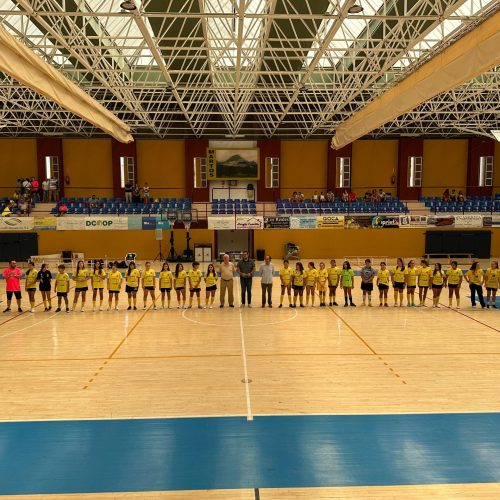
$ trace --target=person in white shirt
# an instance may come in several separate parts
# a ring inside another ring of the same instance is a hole
[[[49,183],[48,179],[45,179],[42,183],[43,201],[45,202],[49,202],[50,200]]]
[[[269,307],[272,307],[272,289],[273,283],[274,267],[271,261],[271,256],[267,255],[263,264],[260,266],[259,271],[261,275],[262,301],[262,307],[264,308],[266,304],[266,293],[267,295],[267,302]]]

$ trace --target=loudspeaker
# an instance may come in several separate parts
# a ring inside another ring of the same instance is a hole
[[[156,241],[162,241],[163,239],[163,230],[161,229],[155,229],[155,235]]]

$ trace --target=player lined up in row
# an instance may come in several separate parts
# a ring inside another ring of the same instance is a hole
[[[36,288],[38,283],[45,311],[50,311],[52,307],[52,280],[57,297],[57,312],[61,311],[63,300],[66,311],[70,312],[68,296],[71,287],[70,282],[74,281],[73,311],[77,308],[79,299],[84,312],[87,293],[92,288],[93,310],[103,310],[104,290],[108,290],[108,309],[118,309],[118,300],[123,280],[128,300],[128,310],[137,309],[137,295],[141,287],[143,298],[143,309],[147,308],[148,296],[154,309],[158,309],[155,292],[159,288],[162,308],[171,308],[171,292],[175,291],[178,308],[192,308],[194,296],[199,308],[212,308],[218,283],[220,283],[220,308],[224,307],[227,293],[229,306],[234,308],[233,279],[235,271],[240,275],[242,296],[241,305],[251,307],[252,278],[255,271],[255,265],[248,257],[235,267],[226,254],[217,274],[214,264],[209,264],[205,273],[201,271],[199,262],[194,262],[190,270],[186,271],[182,263],[177,263],[173,272],[165,261],[158,275],[148,261],[142,273],[132,261],[123,277],[115,262],[107,272],[100,261],[96,261],[92,270],[86,269],[83,261],[79,261],[71,279],[63,264],[58,266],[58,272],[54,279],[47,263],[38,271],[29,261],[25,282],[25,290],[29,296],[30,312],[34,312]],[[433,307],[438,308],[442,288],[448,288],[450,308],[455,296],[456,308],[460,308],[460,291],[463,279],[470,285],[472,307],[476,305],[476,293],[482,308],[496,307],[496,296],[500,283],[500,272],[497,261],[493,261],[484,274],[478,262],[474,262],[464,275],[455,260],[445,272],[437,262],[432,269],[424,258],[418,268],[411,259],[406,266],[402,258],[398,258],[396,266],[390,269],[382,261],[378,270],[372,267],[371,259],[366,259],[360,274],[363,305],[372,306],[372,292],[376,283],[379,294],[379,306],[388,307],[388,293],[391,283],[394,291],[394,306],[402,306],[405,288],[408,307],[424,306],[428,291],[432,290]],[[301,262],[297,262],[294,269],[290,268],[289,260],[285,260],[279,272],[281,291],[279,308],[283,307],[284,299],[287,295],[289,307],[315,305],[316,290],[319,296],[319,307],[326,307],[326,296],[328,291],[329,306],[337,306],[336,298],[339,287],[344,293],[344,307],[355,307],[351,293],[355,286],[355,273],[348,260],[339,268],[335,260],[331,260],[329,269],[322,261],[317,270],[313,262],[309,262],[306,270]],[[2,274],[6,282],[7,306],[4,312],[10,312],[12,296],[16,297],[19,312],[21,312],[21,284],[22,272],[12,260]],[[260,267],[262,298],[262,307],[272,307],[272,293],[274,268],[269,255]],[[201,290],[203,281],[205,285],[205,306],[201,305]],[[487,291],[486,303],[483,296],[483,285]],[[417,286],[419,303],[414,302]],[[189,284],[189,303],[185,303]]]

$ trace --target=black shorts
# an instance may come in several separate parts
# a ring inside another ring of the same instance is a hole
[[[160,288],[160,291],[163,292],[170,292],[171,290],[171,288],[167,288],[164,287]]]
[[[334,285],[330,284],[328,285],[329,289],[336,289],[338,286],[338,284]]]
[[[27,288],[26,291],[31,292],[36,292],[36,287],[32,288]]]
[[[119,294],[119,290],[109,290],[109,292],[108,290],[109,294]]]
[[[497,292],[498,288],[490,287],[486,287],[486,290],[490,292]]]
[[[393,284],[393,288],[397,290],[404,290],[405,284],[402,282],[394,282]]]
[[[416,288],[416,286],[415,285],[411,286],[408,285],[407,288],[409,290],[415,290]]]
[[[280,285],[282,289],[289,289],[291,287],[291,283],[290,283],[286,285],[282,283]]]
[[[75,288],[75,292],[84,292],[88,291],[88,287],[78,287],[80,288]]]
[[[368,283],[362,282],[361,285],[361,290],[366,291],[373,291],[373,283]]]
[[[430,285],[419,285],[419,288],[422,289],[426,289],[430,287]]]
[[[22,297],[21,291],[8,291],[6,292],[7,298],[7,300],[11,300],[13,295],[17,298],[15,299],[21,299]]]
[[[197,287],[199,288],[192,288],[190,289],[190,293],[197,293],[201,292],[201,288]]]
[[[443,285],[433,284],[432,287],[434,289],[442,289],[443,287]]]
[[[293,289],[297,291],[303,291],[304,287],[303,285],[293,285]]]
[[[206,292],[210,292],[218,290],[217,289],[217,285],[211,285],[213,286],[206,287]]]
[[[127,293],[137,292],[138,291],[138,287],[132,287],[128,285],[126,285],[125,290],[126,294]]]
[[[183,286],[179,287],[176,287],[175,290],[185,290],[185,287]]]
[[[449,288],[453,289],[458,288],[458,284],[448,284],[448,288]]]
[[[385,284],[378,284],[378,289],[381,290],[387,290],[389,289],[389,285]]]
[[[51,286],[49,285],[45,285],[41,284],[40,283],[39,288],[40,291],[49,292],[51,291]]]
[[[69,292],[57,292],[57,297],[67,297],[68,293]]]
[[[149,290],[153,291],[154,290],[154,286],[144,286],[144,290]]]

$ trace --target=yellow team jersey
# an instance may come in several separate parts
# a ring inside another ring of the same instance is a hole
[[[306,271],[307,278],[306,279],[306,285],[309,286],[314,286],[316,282],[316,280],[318,276],[318,270],[314,269],[310,269]]]
[[[433,271],[432,278],[432,284],[435,285],[443,285],[444,281],[444,273],[440,271],[436,271],[435,274]]]
[[[58,273],[55,278],[56,292],[61,293],[67,293],[69,290],[69,285],[70,279],[68,274],[66,273]]]
[[[414,287],[416,286],[417,276],[417,269],[415,268],[406,268],[404,272],[407,282],[407,286],[410,287]]]
[[[139,286],[140,272],[138,269],[131,269],[130,274],[126,274],[125,276],[126,280],[126,285],[132,288],[136,288]]]
[[[383,270],[379,270],[377,274],[378,284],[387,285],[389,284],[390,278],[390,272],[387,268]]]
[[[318,280],[319,284],[324,285],[325,285],[328,279],[328,273],[327,269],[322,269],[324,270],[319,269],[321,270],[318,270]]]
[[[430,282],[430,276],[432,275],[432,271],[431,267],[427,266],[428,267],[421,267],[417,270],[418,278],[418,285],[421,287],[428,287]]]
[[[201,281],[202,277],[202,273],[200,269],[196,270],[192,269],[190,270],[189,270],[187,274],[189,281],[190,287],[194,289],[199,288],[200,288]]]
[[[483,277],[483,273],[482,269],[480,269],[475,271],[469,270],[468,270],[466,274],[471,284],[481,285],[482,277]]]
[[[37,278],[38,272],[35,268],[28,273],[30,274],[26,274],[26,288],[28,289],[32,288],[36,288]]]
[[[293,274],[293,270],[290,268],[281,268],[279,272],[280,277],[283,285],[288,286],[291,282]]]
[[[164,270],[166,271],[161,271],[159,277],[160,288],[170,288],[172,287],[172,283],[173,277],[172,272],[168,270]]]
[[[296,270],[293,274],[293,282],[294,286],[303,286],[307,275],[305,271],[303,272]]]
[[[327,269],[328,275],[328,281],[330,286],[337,286],[339,281],[339,277],[341,274],[341,269],[338,267],[331,267]]]
[[[76,270],[73,274],[73,278],[77,281],[75,287],[76,289],[89,287],[88,286],[87,281],[89,274],[88,270],[84,269],[78,269],[80,270]]]
[[[175,287],[178,288],[184,288],[185,286],[185,282],[187,275],[187,273],[183,270],[181,271],[180,271],[178,275],[175,279]]]
[[[404,283],[405,279],[404,277],[405,275],[405,270],[404,270],[400,267],[393,267],[392,271],[393,277],[394,282],[400,283]]]
[[[109,291],[120,291],[122,276],[120,272],[118,271],[112,272],[114,271],[109,271],[108,274],[108,281]]]
[[[457,268],[455,269],[451,268],[449,269],[448,269],[446,273],[449,286],[450,285],[458,285],[460,282],[461,277],[462,279],[463,274],[461,269]]]
[[[104,281],[106,277],[105,271],[102,269],[96,271],[92,270],[91,275],[91,279],[92,287],[95,289],[103,289],[104,287]]]
[[[152,269],[148,269],[150,270],[144,270],[142,273],[141,277],[143,281],[143,285],[146,287],[153,287],[154,285],[154,279],[156,275],[155,271]]]
[[[499,269],[495,269],[489,268],[486,271],[485,275],[486,285],[487,288],[497,289],[499,287],[500,271]]]
[[[206,287],[210,287],[216,285],[217,283],[217,275],[210,273],[208,276],[208,273],[205,277],[206,285]]]

